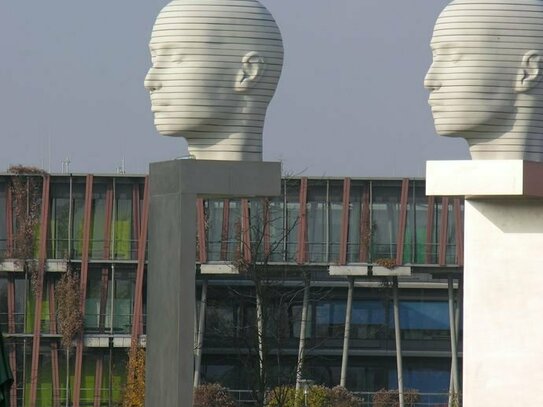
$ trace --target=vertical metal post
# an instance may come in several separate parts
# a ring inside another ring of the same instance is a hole
[[[263,316],[262,301],[260,293],[258,292],[258,288],[256,288],[256,302],[257,336],[258,345],[259,363],[259,368],[260,380],[262,380],[264,373],[264,337],[263,339],[264,333]]]
[[[340,382],[340,386],[346,387],[347,370],[348,362],[349,345],[350,337],[351,318],[352,312],[352,305],[354,286],[354,278],[349,276],[348,281],[348,292],[346,310],[345,324],[344,331],[344,338],[342,360],[341,373]]]
[[[297,364],[296,375],[296,395],[300,389],[301,384],[302,374],[305,352],[305,339],[306,329],[308,310],[310,290],[310,281],[309,276],[305,275],[305,279],[304,292],[300,325],[299,344],[299,348]]]
[[[398,277],[393,277],[393,297],[394,319],[395,335],[396,349],[397,371],[398,384],[399,400],[399,407],[405,407],[404,400],[403,375],[402,353],[401,342],[400,319],[399,306],[398,281]]]
[[[306,253],[307,255],[307,178],[303,177],[300,181],[299,204],[299,213],[298,236],[297,261],[298,264],[302,264],[306,262],[307,258]]]
[[[340,255],[339,260],[339,265],[345,265],[347,262],[348,242],[349,228],[350,188],[351,182],[350,178],[345,178],[343,185],[342,219],[341,226]]]
[[[204,337],[205,326],[205,322],[207,299],[208,281],[204,279],[202,286],[201,298],[200,303],[199,316],[197,334],[196,347],[194,379],[194,388],[198,387],[200,383],[200,370],[201,366],[202,352]]]
[[[433,261],[432,256],[433,258],[433,231],[435,204],[435,196],[429,196],[427,201],[426,238],[426,251],[425,262],[430,265]]]
[[[80,284],[81,308],[82,315],[85,315],[85,305],[86,295],[89,264],[90,248],[90,234],[92,218],[92,205],[93,183],[93,175],[86,175],[86,185],[84,209],[83,234],[83,242],[81,263]],[[73,407],[79,407],[80,401],[83,349],[84,345],[83,340],[83,334],[81,333],[76,340],[76,347],[74,375]]]
[[[448,278],[448,300],[450,332],[451,350],[451,375],[452,385],[449,394],[449,406],[452,406],[454,397],[458,392],[458,386],[459,380],[458,376],[457,355],[457,336],[456,332],[457,320],[457,316],[455,311],[453,279],[450,275]]]
[[[135,296],[132,325],[131,346],[133,349],[139,342],[139,337],[143,332],[143,319],[142,315],[143,307],[143,285],[145,266],[145,256],[147,244],[148,217],[149,203],[149,182],[148,177],[145,177],[144,192],[143,210],[141,218],[141,224],[140,233],[138,237],[137,256],[138,261],[136,273],[136,280],[134,298]]]
[[[447,262],[446,257],[447,248],[448,228],[449,197],[443,197],[442,200],[441,210],[440,227],[439,241],[438,262],[440,266],[444,266]]]
[[[401,194],[400,203],[400,216],[397,233],[396,240],[397,247],[396,248],[396,264],[400,266],[403,262],[403,254],[404,250],[405,236],[407,221],[407,215],[409,192],[409,178],[404,178],[402,182]]]

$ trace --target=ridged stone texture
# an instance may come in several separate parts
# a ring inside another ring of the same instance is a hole
[[[457,0],[450,3],[438,17],[431,42],[433,62],[425,78],[425,86],[430,92],[429,100],[437,133],[444,136],[457,136],[467,139],[472,159],[520,159],[536,161],[543,161],[543,94],[542,86],[543,24],[543,2],[539,0]]]
[[[190,154],[199,159],[260,161],[262,157],[262,131],[267,108],[277,86],[283,63],[283,48],[281,35],[278,26],[266,8],[256,0],[174,0],[161,10],[154,25],[150,43],[152,65],[145,79],[145,87],[149,90],[156,129],[161,135],[183,137],[187,140]]]

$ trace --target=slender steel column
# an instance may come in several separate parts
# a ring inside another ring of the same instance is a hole
[[[195,365],[194,374],[194,388],[198,387],[200,383],[200,372],[203,346],[205,326],[205,322],[207,299],[208,281],[204,279],[202,286],[200,305],[196,345]]]
[[[348,362],[349,345],[350,337],[351,318],[352,312],[352,305],[354,286],[354,278],[349,276],[348,281],[348,295],[347,299],[346,312],[344,332],[344,338],[342,360],[341,373],[340,382],[340,386],[346,387],[346,383]]]
[[[147,244],[148,219],[149,207],[149,180],[146,176],[144,187],[144,194],[143,209],[141,219],[140,235],[138,237],[137,259],[138,259],[136,274],[136,282],[135,286],[133,319],[132,323],[131,346],[133,349],[139,342],[139,337],[143,332],[143,318],[142,314],[143,306],[143,284],[145,268],[145,256]]]
[[[457,334],[459,326],[459,320],[460,304],[458,303],[455,308],[454,295],[453,279],[451,275],[448,278],[448,293],[449,315],[450,330],[451,352],[451,373],[449,395],[449,407],[453,406],[454,396],[459,394],[459,382],[458,359],[458,353],[457,349],[458,341],[458,336]],[[459,286],[457,290],[461,290]]]
[[[302,375],[303,366],[305,353],[305,339],[308,309],[310,290],[310,278],[306,274],[305,281],[302,311],[300,325],[299,344],[299,348],[297,364],[296,377],[296,393],[300,390]]]
[[[442,200],[440,224],[439,245],[438,260],[439,265],[442,266],[446,265],[447,240],[448,234],[448,223],[449,201],[449,197],[443,197]]]
[[[83,233],[83,241],[81,265],[80,284],[81,308],[82,315],[85,315],[85,306],[90,249],[90,233],[92,218],[92,205],[93,179],[93,175],[86,175],[86,186],[84,208]],[[83,333],[81,333],[76,340],[76,348],[74,374],[73,407],[79,407],[80,403],[81,380],[83,357]]]
[[[405,407],[404,400],[403,375],[402,353],[401,342],[400,320],[399,309],[398,281],[398,277],[393,277],[393,296],[394,316],[395,336],[396,348],[397,370],[398,385],[399,397],[399,401],[400,407]]]
[[[221,243],[220,260],[226,261],[228,257],[228,248],[230,213],[230,199],[223,199],[223,214],[221,236]]]
[[[341,229],[340,252],[339,261],[339,265],[345,265],[347,262],[348,242],[349,228],[349,224],[350,190],[351,182],[350,178],[344,178],[343,189],[342,214]]]
[[[307,258],[307,177],[303,177],[300,181],[299,204],[299,215],[298,234],[297,263],[302,264],[306,262]]]
[[[396,260],[396,264],[400,266],[403,262],[403,256],[404,248],[405,236],[407,221],[407,212],[409,193],[409,178],[404,178],[402,182],[401,196],[400,203],[400,217],[398,226],[397,235]]]
[[[435,196],[429,196],[427,202],[427,218],[426,223],[427,221],[426,228],[426,250],[425,263],[429,264],[433,263],[433,251],[434,253],[433,246],[434,248],[433,241],[433,232],[435,205]]]

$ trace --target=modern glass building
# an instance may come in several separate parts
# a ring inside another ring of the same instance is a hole
[[[460,322],[463,200],[425,196],[423,179],[303,178],[283,179],[282,196],[256,200],[198,200],[197,281],[198,314],[195,318],[195,382],[219,382],[249,399],[259,362],[265,359],[269,385],[305,379],[331,386],[342,383],[350,390],[365,393],[398,386],[398,363],[402,364],[404,386],[425,393],[449,393],[456,359],[461,366],[461,335]],[[0,181],[0,327],[6,339],[6,351],[16,378],[11,406],[108,406],[118,404],[126,376],[126,363],[130,346],[145,345],[146,319],[145,281],[153,277],[146,267],[148,196],[147,177],[120,175],[2,175]],[[81,275],[84,318],[84,334],[76,337],[69,352],[61,348],[56,285],[68,268]],[[447,396],[426,397],[437,405]],[[264,339],[254,342],[259,333]]]

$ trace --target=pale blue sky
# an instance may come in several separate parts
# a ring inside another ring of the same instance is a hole
[[[448,0],[262,0],[273,14],[281,29],[285,46],[285,65],[278,90],[268,112],[264,135],[264,159],[282,160],[285,172],[315,176],[424,176],[424,161],[430,159],[464,159],[469,157],[464,140],[437,137],[434,130],[423,79],[431,60],[429,45],[434,21]],[[127,172],[146,173],[149,162],[171,159],[187,153],[183,140],[159,136],[154,128],[147,91],[143,88],[143,79],[150,64],[147,45],[154,19],[167,0],[101,0],[85,1],[63,0],[6,0],[0,4],[0,47],[3,55],[0,67],[0,132],[3,146],[0,150],[0,172],[15,163],[40,166],[60,173],[62,158],[71,157],[71,172],[114,172],[124,156]]]

